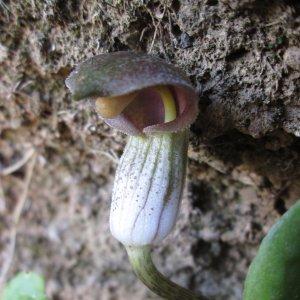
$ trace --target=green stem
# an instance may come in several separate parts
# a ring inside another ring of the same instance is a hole
[[[152,261],[151,254],[150,246],[146,246],[136,247],[127,246],[126,248],[129,258],[131,264],[137,277],[151,290],[158,295],[162,297],[168,299],[177,300],[208,300],[203,296],[196,296],[193,292],[178,285],[168,279],[162,274],[158,271]]]

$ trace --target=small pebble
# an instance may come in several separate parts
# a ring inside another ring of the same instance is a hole
[[[291,47],[287,49],[284,55],[284,62],[291,68],[295,70],[300,71],[300,48],[296,47]]]
[[[180,48],[185,49],[191,47],[193,44],[193,37],[189,36],[188,34],[184,32],[184,33],[181,34],[179,43],[180,47]]]
[[[8,50],[4,45],[0,44],[0,63],[2,62],[7,58],[8,54]]]

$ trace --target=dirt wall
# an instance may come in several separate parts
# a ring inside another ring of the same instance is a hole
[[[33,270],[43,273],[47,282],[47,293],[51,299],[157,299],[133,276],[123,248],[109,233],[108,222],[111,189],[118,159],[126,142],[126,137],[109,128],[82,103],[73,103],[64,83],[65,78],[77,63],[96,54],[121,50],[143,51],[156,55],[180,67],[188,74],[198,93],[200,114],[191,129],[188,178],[179,220],[174,233],[155,249],[155,259],[162,272],[175,281],[215,299],[241,299],[242,287],[247,269],[261,239],[273,223],[300,195],[300,14],[299,1],[219,0],[127,1],[107,0],[29,1],[0,1],[0,230],[0,283],[19,270]]]

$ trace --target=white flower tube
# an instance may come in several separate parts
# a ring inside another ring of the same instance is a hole
[[[146,137],[134,136],[130,137],[129,141],[126,147],[117,170],[112,199],[110,218],[110,228],[113,236],[126,246],[140,246],[152,244],[160,241],[168,235],[174,226],[180,204],[181,196],[186,172],[187,146],[187,130],[175,133],[158,134]]]

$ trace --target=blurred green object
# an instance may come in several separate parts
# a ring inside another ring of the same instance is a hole
[[[291,207],[271,229],[267,235],[263,240],[260,246],[258,253],[250,265],[245,283],[244,295],[243,300],[293,300],[300,299],[300,199],[296,204]]]
[[[4,289],[3,293],[1,296],[0,300],[46,300],[44,279],[36,273],[30,272],[21,272],[11,279],[8,283]]]

